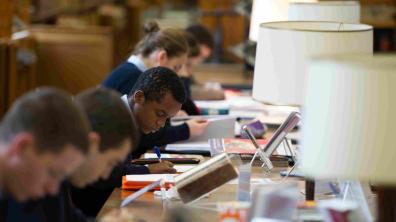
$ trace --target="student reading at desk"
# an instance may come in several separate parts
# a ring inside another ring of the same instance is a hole
[[[201,114],[199,108],[196,106],[191,97],[191,76],[187,73],[191,73],[194,62],[200,55],[200,47],[198,42],[193,35],[187,32],[184,32],[184,37],[186,40],[188,44],[189,48],[189,52],[187,61],[183,66],[179,73],[179,76],[181,80],[182,80],[185,87],[186,93],[186,100],[183,104],[181,110],[177,115],[179,116],[192,115],[199,115]]]
[[[102,180],[84,189],[72,189],[72,198],[77,207],[83,210],[87,215],[96,216],[96,215],[114,188],[121,185],[122,176],[128,174],[169,173],[176,173],[170,162],[164,161],[160,163],[146,166],[142,166],[138,169],[131,164],[131,160],[138,157],[148,149],[152,148],[155,145],[164,145],[170,140],[163,137],[168,133],[161,129],[165,126],[165,122],[179,111],[185,99],[185,93],[183,84],[174,71],[164,67],[156,67],[147,70],[140,76],[131,92],[130,96],[126,103],[135,117],[140,131],[142,135],[141,140],[137,148],[130,153],[126,161],[114,169],[110,177],[106,180]],[[187,130],[180,132],[190,136],[195,136]]]
[[[67,93],[53,88],[40,88],[24,95],[16,101],[4,117],[0,126],[0,221],[34,221],[34,218],[25,217],[24,213],[30,209],[18,208],[19,202],[24,202],[28,200],[42,197],[48,194],[54,194],[58,192],[60,182],[81,164],[88,149],[88,138],[89,126],[86,117],[75,105]]]
[[[197,100],[221,100],[225,98],[224,93],[221,89],[217,89],[207,88],[199,84],[195,80],[194,75],[194,71],[195,67],[201,64],[207,60],[211,55],[214,49],[214,42],[213,37],[209,30],[204,26],[199,24],[195,24],[187,27],[185,31],[193,37],[197,41],[199,49],[199,55],[193,55],[190,51],[190,54],[185,65],[179,73],[191,97]],[[192,46],[188,40],[190,47],[198,47],[196,46]]]
[[[105,87],[114,89],[118,91],[122,94],[128,95],[131,91],[137,80],[142,73],[148,69],[159,66],[167,67],[177,73],[186,62],[187,58],[187,54],[189,49],[182,30],[168,28],[166,29],[159,29],[157,22],[147,22],[144,27],[146,35],[136,46],[134,52],[125,63],[123,63],[113,70],[111,74],[106,78],[102,84]],[[189,139],[188,131],[193,134],[201,132],[207,125],[200,120],[196,119],[192,119],[179,126],[171,126],[168,120],[165,127],[167,129],[164,136],[167,140],[166,144]]]
[[[131,150],[132,146],[138,143],[138,138],[139,134],[136,123],[128,108],[119,97],[119,94],[111,90],[98,88],[100,89],[90,89],[76,96],[76,104],[86,113],[93,129],[89,134],[89,151],[86,159],[70,176],[69,181],[64,181],[61,187],[59,194],[55,196],[51,196],[24,204],[20,204],[20,209],[29,208],[30,212],[21,212],[25,218],[39,218],[39,221],[87,221],[87,219],[81,211],[74,207],[70,198],[70,185],[78,187],[83,187],[98,180],[99,178],[106,179],[115,165],[122,162]]]

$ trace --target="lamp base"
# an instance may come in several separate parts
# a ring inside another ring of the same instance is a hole
[[[378,221],[381,222],[392,222],[396,221],[396,186],[379,186],[377,187],[378,191],[378,200],[377,204],[378,210]]]
[[[313,201],[315,198],[315,181],[314,179],[310,179],[306,178],[305,181],[305,185],[306,201]]]

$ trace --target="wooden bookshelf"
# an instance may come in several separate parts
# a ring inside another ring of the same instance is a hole
[[[74,4],[70,3],[48,3],[48,0],[43,1],[37,1],[35,7],[37,11],[33,14],[31,19],[34,23],[45,21],[60,15],[69,14],[79,14],[88,12],[96,9],[103,4],[115,2],[115,0],[86,0],[74,1]]]
[[[113,33],[111,28],[105,27],[86,27],[82,29],[71,28],[52,26],[42,26],[34,25],[30,30],[37,42],[37,54],[38,60],[37,69],[40,74],[38,77],[38,85],[49,85],[61,88],[73,94],[75,94],[85,89],[99,85],[110,72],[113,66]]]

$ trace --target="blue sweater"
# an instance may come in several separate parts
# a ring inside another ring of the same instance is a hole
[[[142,71],[137,68],[137,66],[131,63],[127,62],[120,64],[116,69],[115,68],[112,72],[107,78],[103,81],[102,86],[113,89],[119,92],[123,95],[125,95],[123,94],[129,95],[134,85],[137,81],[138,78],[142,72]]]

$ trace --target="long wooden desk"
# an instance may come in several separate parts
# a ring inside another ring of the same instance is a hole
[[[133,213],[135,221],[166,221],[166,218],[171,217],[172,212],[178,209],[182,210],[184,213],[188,214],[191,221],[218,221],[218,214],[215,203],[223,201],[232,201],[236,200],[237,186],[238,185],[229,183],[224,185],[214,192],[208,197],[200,200],[190,205],[185,205],[180,201],[172,201],[164,202],[158,197],[154,197],[153,192],[149,192],[140,197],[140,198],[126,207]],[[120,204],[125,197],[134,191],[127,191],[116,188],[111,195],[102,208],[96,219],[100,219],[112,209],[119,208]],[[280,182],[282,178],[278,172],[286,168],[274,168],[270,175],[265,175],[264,170],[259,167],[253,167],[252,178],[269,178],[276,182]],[[303,188],[304,184],[301,180],[299,183],[300,188]],[[301,198],[302,200],[306,197],[301,193]],[[294,178],[289,178],[286,180],[298,180]],[[255,189],[253,185],[251,189]]]

